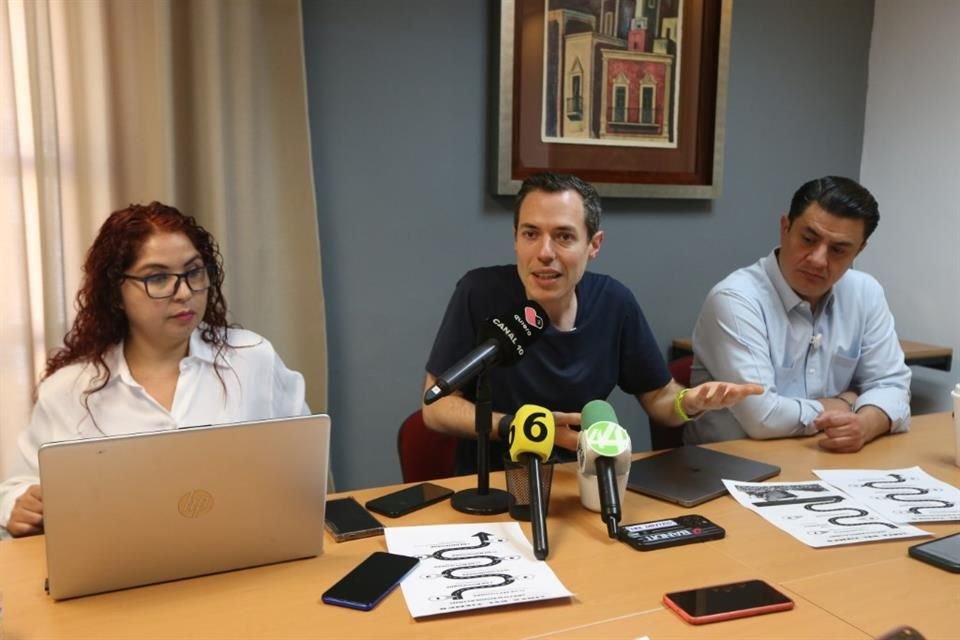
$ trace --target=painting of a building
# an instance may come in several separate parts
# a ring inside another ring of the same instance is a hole
[[[544,62],[544,94],[542,138],[545,142],[668,147],[676,146],[676,114],[681,28],[681,0],[546,0]]]

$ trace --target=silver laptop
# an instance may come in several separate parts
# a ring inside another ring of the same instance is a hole
[[[322,554],[330,424],[326,414],[45,444],[38,453],[43,498],[49,594],[61,599],[312,556]]]
[[[764,480],[780,473],[780,467],[693,445],[686,445],[653,456],[634,461],[631,466],[627,487],[631,490],[683,506],[691,507],[728,493],[721,479],[727,479],[754,482]]]

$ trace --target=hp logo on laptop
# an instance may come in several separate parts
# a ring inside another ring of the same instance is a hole
[[[214,497],[208,492],[201,489],[195,489],[184,494],[178,501],[178,510],[181,515],[186,518],[196,518],[212,510],[214,503]]]

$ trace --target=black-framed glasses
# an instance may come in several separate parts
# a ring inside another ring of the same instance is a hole
[[[216,267],[212,265],[205,265],[180,273],[158,273],[145,276],[136,276],[124,273],[123,278],[134,280],[142,283],[148,296],[157,299],[173,297],[179,288],[181,280],[185,281],[189,289],[195,293],[205,291],[211,286]]]

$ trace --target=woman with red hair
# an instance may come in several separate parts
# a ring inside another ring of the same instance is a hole
[[[259,335],[227,324],[227,307],[221,289],[223,280],[222,257],[213,236],[190,217],[169,206],[156,202],[146,205],[133,205],[109,215],[85,258],[83,283],[77,297],[77,316],[63,343],[48,359],[29,427],[18,439],[19,456],[11,477],[0,485],[0,524],[16,537],[42,532],[43,514],[37,457],[39,447],[45,442],[308,414],[302,375],[286,368],[270,343]]]

